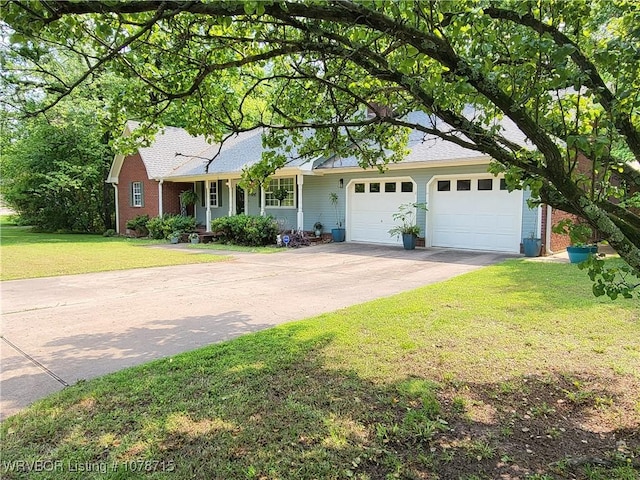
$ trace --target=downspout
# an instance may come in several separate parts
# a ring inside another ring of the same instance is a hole
[[[118,190],[118,186],[116,183],[112,183],[113,188],[114,186],[115,194],[115,215],[116,231],[119,235],[120,234],[119,221],[120,216],[119,213],[119,205]]]
[[[551,229],[552,225],[551,224],[552,208],[550,205],[546,205],[546,214],[545,237],[545,251],[547,255],[552,255],[555,253],[551,249]]]
[[[158,184],[158,208],[159,216],[162,217],[163,215],[163,179],[159,179]]]

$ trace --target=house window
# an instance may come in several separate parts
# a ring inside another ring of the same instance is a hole
[[[457,191],[470,191],[471,189],[471,180],[457,180]]]
[[[295,207],[295,186],[294,177],[283,177],[281,178],[275,178],[271,179],[265,189],[265,207]]]
[[[409,193],[413,192],[413,182],[409,182],[401,182],[401,192],[405,193]]]
[[[219,199],[218,182],[213,180],[210,184],[209,189],[209,203],[211,207],[218,207],[219,205]]]
[[[478,179],[478,182],[477,187],[479,191],[488,191],[492,190],[493,186],[493,180],[491,179]]]
[[[508,190],[506,182],[507,181],[503,178],[501,178],[500,181],[500,190]]]
[[[143,191],[142,182],[132,182],[131,188],[132,196],[132,206],[137,207],[143,207]]]
[[[363,183],[356,183],[355,186],[355,193],[364,193],[365,191],[365,184]]]
[[[386,182],[385,185],[385,192],[388,193],[395,193],[397,184],[394,182]]]
[[[451,184],[450,180],[439,180],[437,183],[437,191],[450,191],[451,189]]]
[[[380,183],[376,182],[377,183],[370,183],[369,186],[369,192],[372,193],[380,193]]]

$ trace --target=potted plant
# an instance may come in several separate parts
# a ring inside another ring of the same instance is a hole
[[[168,237],[169,240],[171,244],[178,244],[181,236],[181,232],[177,231],[173,231],[175,232],[170,233]]]
[[[180,193],[180,201],[181,205],[185,206],[192,205],[196,204],[198,201],[198,197],[197,193],[193,190],[187,190]]]
[[[318,237],[320,237],[322,232],[323,225],[320,223],[322,222],[316,221],[313,227],[315,232],[315,236]]]
[[[404,249],[409,250],[415,249],[416,244],[416,240],[420,233],[420,228],[416,223],[416,210],[421,209],[426,211],[426,206],[422,203],[409,203],[400,205],[397,212],[392,215],[393,219],[401,223],[389,230],[389,234],[393,237],[397,237],[402,236]]]
[[[192,244],[198,244],[199,242],[199,237],[198,233],[194,232],[190,234],[189,234],[188,238]]]
[[[535,238],[535,232],[531,231],[529,237],[523,239],[523,245],[524,255],[527,257],[537,257],[540,255],[541,243],[541,238]]]
[[[338,195],[334,192],[330,192],[329,197],[330,201],[334,208],[336,213],[336,222],[337,228],[332,228],[332,237],[334,242],[345,242],[345,237],[346,232],[343,226],[343,220],[340,215],[339,207],[338,202]]]
[[[564,219],[556,224],[552,229],[553,233],[569,235],[571,245],[566,249],[571,263],[581,263],[587,260],[590,255],[597,253],[598,249],[597,244],[589,242],[593,234],[592,228],[585,223],[577,223],[570,219]]]

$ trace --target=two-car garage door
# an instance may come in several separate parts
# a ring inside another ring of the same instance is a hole
[[[519,253],[520,249],[522,214],[522,191],[508,192],[504,180],[490,176],[482,177],[463,177],[434,179],[430,185],[430,200],[429,204],[431,244],[435,246]]]
[[[434,178],[428,185],[427,243],[433,246],[518,253],[520,248],[522,216],[522,191],[508,192],[503,180],[490,175]],[[401,244],[401,239],[390,236],[388,232],[396,223],[392,216],[401,204],[417,202],[417,184],[409,177],[358,180],[350,182],[348,186],[346,226],[348,230],[347,240],[354,241],[394,244]],[[425,215],[419,211],[417,215]]]

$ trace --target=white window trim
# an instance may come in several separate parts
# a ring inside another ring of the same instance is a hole
[[[142,182],[132,182],[132,206],[139,208],[143,207],[142,186]]]
[[[265,204],[265,208],[272,209],[297,209],[296,186],[296,180],[295,176],[287,176],[285,177],[280,177],[272,178],[267,186],[264,190]],[[292,194],[292,198],[293,202],[292,205],[281,205],[281,201],[272,197],[270,200],[272,182],[277,182],[277,187],[275,188],[280,188],[281,180],[289,179],[292,183],[292,189],[288,191],[288,196]],[[276,205],[270,205],[266,202],[274,201],[279,203]]]

